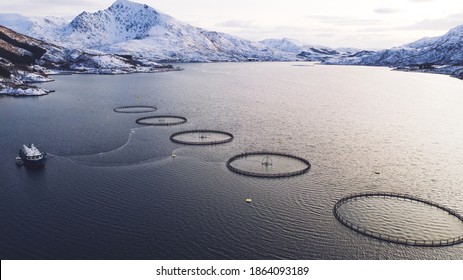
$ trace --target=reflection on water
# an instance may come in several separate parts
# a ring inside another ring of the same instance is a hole
[[[121,166],[139,164],[150,161],[163,159],[171,155],[171,152],[175,149],[175,145],[164,140],[168,137],[169,132],[161,129],[157,131],[149,129],[138,128],[140,129],[131,129],[129,133],[127,142],[119,148],[109,151],[93,154],[67,157],[75,162],[89,165],[112,166]],[[159,145],[159,143],[163,143],[163,145]]]

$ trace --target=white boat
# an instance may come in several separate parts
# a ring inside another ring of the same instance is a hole
[[[29,144],[31,145],[23,145],[22,149],[19,151],[19,155],[22,160],[25,163],[23,164],[39,165],[43,164],[45,160],[46,153],[41,152],[34,144]]]

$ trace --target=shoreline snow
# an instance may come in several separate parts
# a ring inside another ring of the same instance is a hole
[[[47,95],[52,92],[54,92],[53,90],[49,90],[42,88],[30,86],[31,87],[19,86],[21,87],[9,86],[1,86],[0,84],[0,95],[15,96],[19,97],[20,96],[40,96]]]

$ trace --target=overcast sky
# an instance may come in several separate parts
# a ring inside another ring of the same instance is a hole
[[[425,37],[439,36],[456,26],[463,24],[463,0],[297,0],[134,0],[134,2],[144,3],[177,19],[195,26],[227,33],[251,40],[288,37],[309,43],[334,47],[385,48],[401,45]],[[17,13],[29,16],[53,16],[64,17],[70,20],[83,11],[94,12],[108,7],[116,0],[0,0],[0,13]]]

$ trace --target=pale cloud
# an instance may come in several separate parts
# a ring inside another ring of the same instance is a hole
[[[378,8],[374,10],[375,13],[382,14],[391,14],[400,12],[402,10],[391,8]]]
[[[409,0],[407,1],[418,3],[430,2],[434,2],[436,0]]]
[[[20,1],[7,1],[3,0],[0,4],[0,13],[18,13],[30,16],[42,16],[40,17],[50,16],[63,17],[71,19],[78,15],[81,11],[90,11],[92,12],[97,11],[101,4],[95,1],[85,0],[74,1],[52,0],[30,1],[32,0]],[[81,8],[85,6],[85,10]]]
[[[343,16],[336,16],[316,15],[310,15],[312,16],[307,16],[307,18],[317,20],[322,23],[340,25],[365,25],[378,24],[382,22],[381,20],[377,19],[368,19],[358,18]]]
[[[453,14],[443,18],[431,19],[425,19],[419,22],[399,28],[405,30],[438,30],[447,31],[450,29],[463,24],[463,12]]]
[[[236,28],[246,28],[259,29],[262,27],[255,24],[255,22],[251,20],[229,20],[227,21],[226,21],[216,24],[217,27]]]

